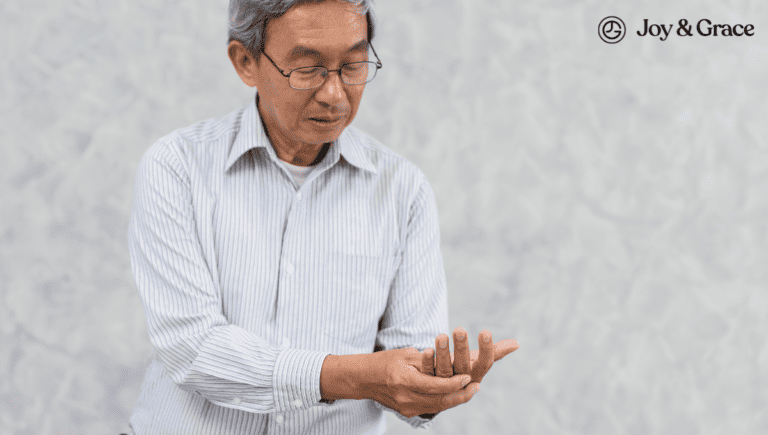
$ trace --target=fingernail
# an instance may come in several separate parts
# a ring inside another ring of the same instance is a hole
[[[440,343],[440,347],[442,348],[446,348],[447,344],[446,340],[441,340]]]
[[[465,378],[462,382],[462,387],[465,387],[470,381],[470,379],[469,378]]]
[[[480,384],[476,384],[478,385],[475,385],[473,394],[479,392],[480,388]]]
[[[465,337],[463,333],[459,333],[458,335],[457,333],[457,340],[464,340]]]
[[[512,340],[513,345],[519,346],[519,344],[517,340]]]
[[[484,341],[488,342],[490,339],[491,338],[490,335],[486,335],[484,339]]]

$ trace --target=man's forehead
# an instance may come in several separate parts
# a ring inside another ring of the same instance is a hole
[[[293,53],[298,46],[317,50],[321,47],[346,50],[350,48],[359,49],[358,43],[363,39],[367,39],[367,17],[359,7],[340,1],[327,1],[320,3],[304,3],[291,8],[286,14],[270,22],[268,34],[285,49]]]
[[[319,2],[301,3],[290,8],[282,17],[311,24],[322,27],[330,25],[335,22],[344,21],[348,25],[353,26],[357,20],[365,20],[365,12],[361,6],[338,0],[328,0]]]

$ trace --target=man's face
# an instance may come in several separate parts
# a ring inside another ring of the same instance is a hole
[[[329,73],[324,84],[317,88],[306,90],[297,90],[290,87],[288,78],[284,77],[263,54],[259,57],[256,76],[260,111],[271,140],[294,145],[318,145],[336,140],[344,129],[355,117],[365,85],[346,85],[335,71]],[[367,60],[367,20],[365,15],[348,3],[332,0],[319,3],[308,3],[295,6],[282,16],[269,22],[266,27],[266,41],[263,51],[286,73],[296,68],[321,65],[333,71],[346,63]]]

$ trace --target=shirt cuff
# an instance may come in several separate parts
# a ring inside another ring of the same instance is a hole
[[[275,412],[280,413],[310,408],[318,404],[322,398],[320,388],[320,377],[323,361],[330,353],[287,348],[281,351],[278,355],[273,373],[273,380],[275,399]]]
[[[374,401],[375,406],[376,406],[383,410],[393,413],[396,417],[410,425],[412,428],[417,429],[421,428],[423,429],[427,429],[433,424],[433,419],[429,419],[423,418],[419,416],[415,416],[410,418],[404,416],[398,412],[387,407],[379,403]]]

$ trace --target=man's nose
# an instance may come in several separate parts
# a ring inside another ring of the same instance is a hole
[[[340,71],[329,71],[325,79],[325,81],[317,91],[315,98],[319,101],[333,106],[337,105],[345,99],[346,95],[343,81],[341,79]]]

